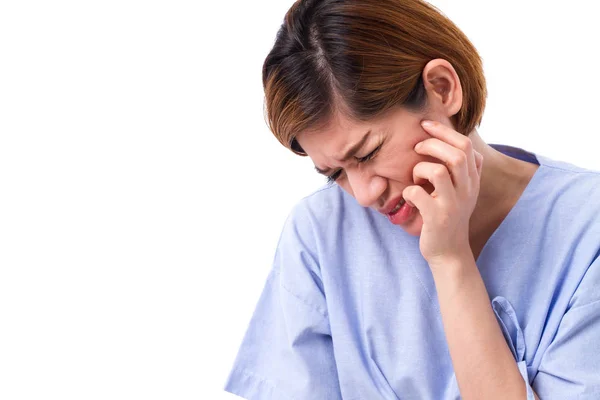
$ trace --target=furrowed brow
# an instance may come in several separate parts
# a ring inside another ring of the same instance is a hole
[[[370,129],[358,142],[350,146],[344,154],[338,161],[343,162],[348,160],[358,152],[366,142],[368,138],[371,133]],[[322,169],[315,165],[315,170],[320,174],[327,176],[331,175],[331,169]]]

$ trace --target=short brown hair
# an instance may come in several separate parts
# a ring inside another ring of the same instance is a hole
[[[262,73],[267,121],[272,132],[283,145],[299,155],[307,155],[294,138],[301,132],[324,125],[337,110],[354,119],[365,121],[378,117],[395,106],[403,106],[413,110],[422,110],[426,105],[427,98],[422,79],[423,68],[432,59],[443,58],[452,64],[461,82],[463,98],[462,108],[452,120],[458,133],[468,134],[481,123],[487,94],[481,59],[474,46],[460,29],[432,5],[420,0],[297,0],[289,10],[277,34],[274,46],[264,61]]]

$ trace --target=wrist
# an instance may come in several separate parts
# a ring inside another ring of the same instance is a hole
[[[439,259],[434,262],[430,262],[429,264],[436,286],[440,284],[449,284],[455,282],[460,282],[469,276],[478,269],[472,253],[469,250],[469,252]]]

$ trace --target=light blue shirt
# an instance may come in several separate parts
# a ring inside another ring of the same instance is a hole
[[[429,266],[419,251],[419,238],[409,235],[377,211],[362,207],[337,185],[324,187],[303,199],[295,206],[284,225],[269,276],[224,389],[249,400],[296,400],[461,399],[444,333],[435,285]],[[507,146],[491,145],[503,153],[540,165],[521,197],[489,240],[476,261],[501,328],[528,388],[528,399],[533,399],[532,387],[542,400],[559,399],[600,399],[600,173]]]

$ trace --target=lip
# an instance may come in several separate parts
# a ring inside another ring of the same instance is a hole
[[[382,208],[378,210],[381,214],[388,215],[395,207],[402,198],[402,196],[401,195],[394,198],[390,201]]]

